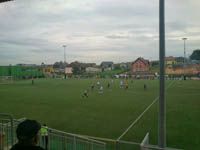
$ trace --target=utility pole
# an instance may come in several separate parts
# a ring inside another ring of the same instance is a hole
[[[186,42],[187,38],[182,38],[182,39],[184,42],[184,80],[186,80]]]
[[[165,0],[159,0],[159,49],[160,67],[160,83],[159,98],[158,121],[158,146],[161,148],[165,148],[166,146],[166,110],[165,93]]]

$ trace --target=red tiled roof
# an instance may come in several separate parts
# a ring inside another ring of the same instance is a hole
[[[145,64],[150,64],[150,62],[149,61],[144,59],[145,58],[140,57],[136,59],[132,64],[133,64],[139,60],[140,60]]]

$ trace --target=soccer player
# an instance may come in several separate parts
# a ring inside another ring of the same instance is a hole
[[[91,84],[91,90],[95,89],[94,88],[94,84]]]
[[[32,85],[34,85],[34,78],[32,76]]]
[[[133,83],[133,79],[132,78],[131,83]]]
[[[100,82],[98,80],[97,85],[99,88],[100,86]]]
[[[146,84],[144,82],[144,90],[148,89],[147,88]]]
[[[83,98],[86,97],[88,98],[88,90],[85,90],[82,96]]]
[[[125,84],[125,89],[128,89],[128,83]]]
[[[103,91],[103,86],[101,86],[100,89],[99,93],[101,93],[102,95]]]
[[[120,81],[120,88],[123,88],[123,81]]]
[[[108,81],[107,86],[109,89],[110,87],[110,83]]]
[[[179,84],[181,84],[182,78],[179,78]]]

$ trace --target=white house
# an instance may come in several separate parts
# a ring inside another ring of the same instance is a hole
[[[65,74],[72,74],[73,72],[73,71],[72,67],[66,67],[65,70]]]
[[[102,69],[101,68],[91,67],[87,67],[86,70],[87,73],[91,73],[102,72]]]

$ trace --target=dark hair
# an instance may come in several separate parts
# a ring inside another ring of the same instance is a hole
[[[34,138],[37,134],[38,132],[41,128],[41,126],[37,121],[33,120],[28,120],[28,119],[24,121],[19,124],[16,131],[17,137],[20,143],[25,144],[31,144]]]

